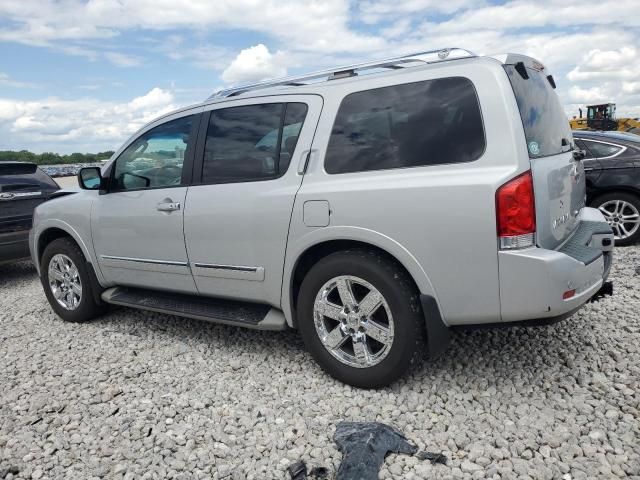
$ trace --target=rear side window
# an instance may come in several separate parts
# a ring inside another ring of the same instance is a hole
[[[286,171],[290,163],[307,111],[306,103],[277,103],[242,106],[215,110],[211,113],[205,146],[202,181],[206,183],[225,183],[263,180],[277,178]]]
[[[485,136],[476,92],[470,80],[460,77],[452,77],[381,88],[349,94],[341,103],[331,134],[325,158],[325,170],[332,174],[469,162],[476,160],[482,155],[485,147]]]
[[[614,145],[597,142],[594,141],[584,140],[585,143],[594,156],[600,158],[613,156],[621,152],[622,148],[618,146]]]
[[[593,155],[583,140],[579,139],[578,139],[574,137],[575,144],[577,145],[579,149],[584,151],[585,153],[585,159],[588,159],[593,158]]]

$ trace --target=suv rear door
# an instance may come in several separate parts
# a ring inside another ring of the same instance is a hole
[[[554,250],[571,235],[579,223],[578,214],[585,205],[585,197],[586,193],[584,167],[581,162],[575,160],[572,152],[573,140],[567,117],[556,93],[553,79],[542,64],[526,56],[509,55],[504,67],[513,88],[523,125],[534,183],[537,233],[537,242],[540,247]]]
[[[203,113],[194,166],[194,185],[189,187],[186,200],[184,232],[191,269],[199,292],[204,295],[238,298],[279,305],[285,252],[293,202],[303,177],[298,168],[306,159],[322,107],[322,97],[314,95],[285,95],[232,101],[214,105],[211,110]]]

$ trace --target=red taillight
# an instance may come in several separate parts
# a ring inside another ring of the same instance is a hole
[[[511,180],[499,188],[496,195],[497,232],[499,237],[511,237],[535,233],[536,229],[535,216],[535,201],[533,187],[533,181],[531,171],[528,171]]]

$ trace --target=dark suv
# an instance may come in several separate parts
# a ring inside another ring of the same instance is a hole
[[[621,132],[594,132],[574,131],[573,136],[578,147],[586,152],[586,156],[583,162],[586,172],[587,200],[589,205],[599,209],[605,216],[615,233],[616,245],[630,245],[640,240],[640,135]]]
[[[22,162],[0,162],[0,264],[21,260],[29,258],[28,234],[32,224],[32,218],[35,207],[49,198],[55,192],[59,190],[58,184],[34,164]]]

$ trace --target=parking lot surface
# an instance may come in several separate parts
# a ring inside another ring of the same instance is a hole
[[[451,346],[439,359],[429,362],[390,388],[366,392],[338,383],[323,373],[305,351],[297,332],[256,332],[146,312],[117,308],[98,320],[84,324],[65,324],[50,311],[33,267],[25,263],[0,268],[0,478],[152,478],[287,479],[286,466],[298,459],[336,471],[342,457],[331,438],[339,420],[380,421],[396,427],[422,449],[446,454],[448,465],[434,465],[411,456],[389,455],[379,478],[416,479],[475,478],[640,478],[640,247],[617,248],[612,276],[616,295],[588,305],[571,318],[553,326],[456,332]]]

